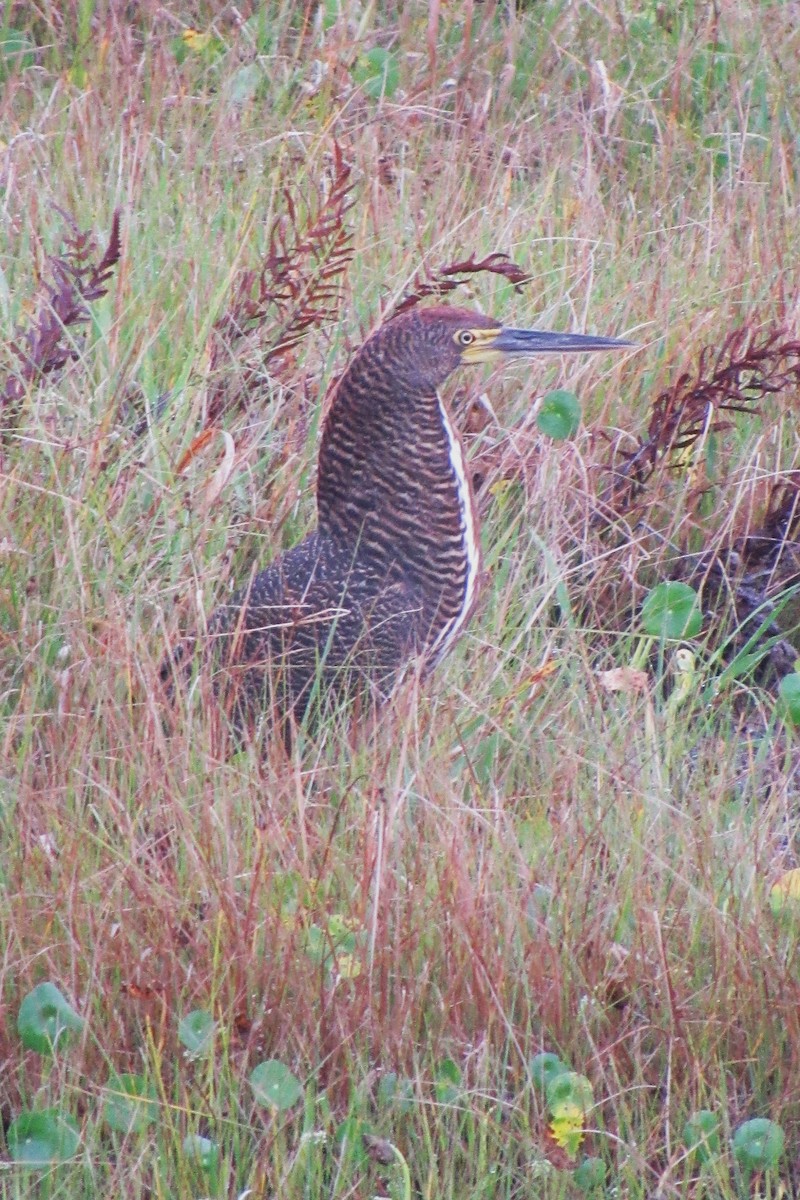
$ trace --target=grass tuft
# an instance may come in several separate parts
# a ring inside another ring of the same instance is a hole
[[[728,1198],[798,1192],[798,914],[790,880],[799,854],[797,736],[790,699],[797,655],[797,123],[793,82],[800,44],[789,6],[408,4],[120,5],[8,4],[0,18],[0,273],[2,436],[0,447],[0,1099],[3,1194],[68,1196],[347,1195],[490,1197],[601,1195]],[[324,391],[381,312],[458,280],[456,299],[521,326],[586,329],[639,341],[636,354],[455,378],[447,393],[464,433],[481,512],[488,577],[480,610],[455,652],[423,687],[410,680],[369,733],[333,714],[316,737],[223,757],[204,697],[181,707],[167,736],[157,667],[179,629],[196,628],[226,593],[312,527],[315,450]],[[673,640],[653,628],[653,589],[672,582],[692,587],[701,624]],[[582,424],[563,441],[546,436],[535,415],[554,389],[576,395]],[[567,1081],[547,1088],[539,1054],[553,1055]],[[28,1019],[57,1021],[72,1014],[53,1045]]]

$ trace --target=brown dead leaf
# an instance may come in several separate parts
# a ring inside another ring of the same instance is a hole
[[[597,673],[597,679],[603,689],[610,693],[619,692],[634,694],[645,692],[649,685],[649,679],[646,672],[630,667],[620,667],[611,669]]]
[[[202,450],[210,443],[217,431],[215,427],[211,426],[206,428],[198,435],[193,440],[189,447],[178,462],[176,469],[176,474],[182,474]]]
[[[194,439],[179,461],[176,470],[177,474],[183,474],[192,462],[211,442],[216,435],[222,438],[224,445],[223,460],[206,485],[205,500],[209,506],[218,499],[234,470],[236,457],[236,446],[231,433],[213,426],[208,426],[199,434]]]

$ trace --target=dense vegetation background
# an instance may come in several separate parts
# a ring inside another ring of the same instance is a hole
[[[2,314],[0,486],[0,1097],[3,1195],[504,1197],[793,1195],[800,1189],[800,983],[797,935],[798,796],[793,715],[800,381],[800,24],[796,3],[365,3],[170,4],[40,0],[5,5],[0,16],[0,303]],[[467,281],[450,296],[513,323],[632,337],[637,353],[457,375],[446,392],[467,440],[482,517],[488,579],[480,611],[456,651],[422,689],[405,688],[370,737],[340,719],[295,747],[221,755],[206,705],[184,700],[168,735],[157,671],[163,653],[237,582],[310,529],[320,398],[363,335],[409,293],[430,293],[453,277]],[[699,598],[688,641],[651,635],[641,604],[665,581],[691,586]],[[536,407],[555,388],[578,395],[583,421],[568,437],[550,437]],[[531,278],[518,291],[508,273],[469,270],[499,252]]]

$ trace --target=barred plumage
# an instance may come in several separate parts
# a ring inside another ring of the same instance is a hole
[[[457,366],[507,355],[608,349],[631,344],[610,339],[506,329],[494,320],[459,308],[414,309],[387,322],[363,344],[335,387],[323,425],[317,476],[317,528],[299,545],[276,560],[214,614],[208,626],[218,692],[240,729],[265,715],[287,725],[304,717],[313,698],[322,703],[362,692],[373,704],[387,697],[403,668],[415,658],[428,668],[445,654],[469,619],[478,596],[481,559],[477,516],[460,438],[438,389]],[[165,663],[165,679],[175,672],[175,656]]]

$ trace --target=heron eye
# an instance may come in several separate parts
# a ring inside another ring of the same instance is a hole
[[[462,346],[470,346],[475,340],[475,335],[469,330],[462,330],[457,335],[457,341]]]

